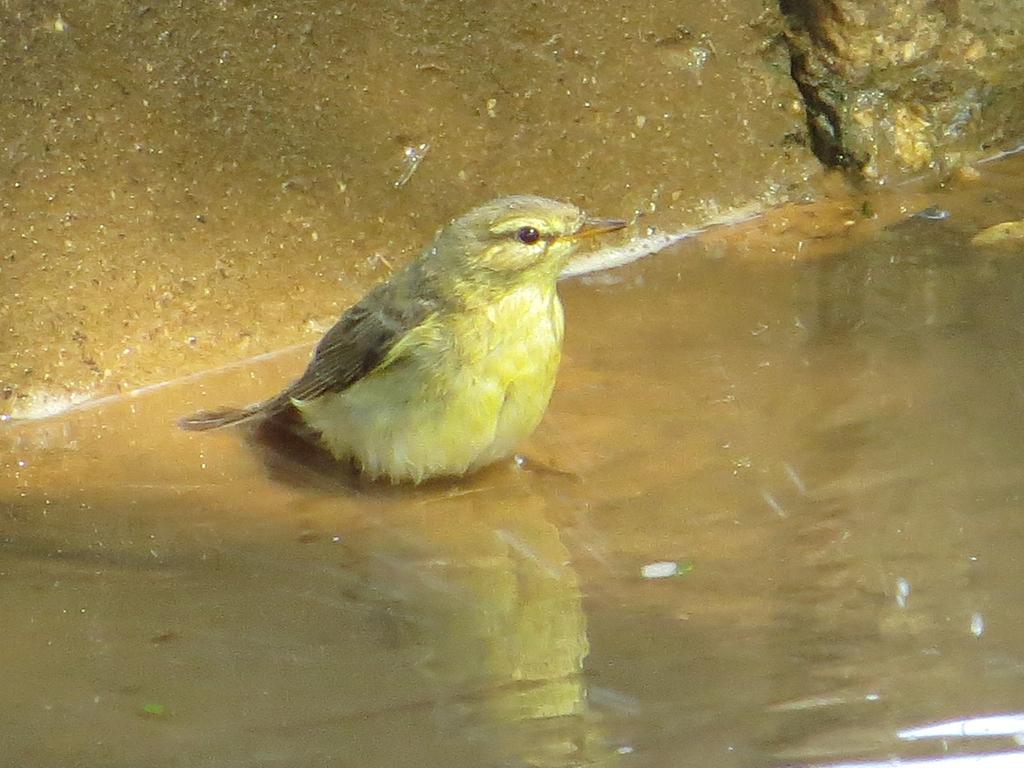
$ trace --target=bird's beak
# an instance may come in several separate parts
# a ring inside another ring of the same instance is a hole
[[[606,233],[618,230],[624,228],[628,222],[622,220],[608,219],[593,219],[587,218],[577,232],[570,236],[570,239],[577,240],[586,239]]]

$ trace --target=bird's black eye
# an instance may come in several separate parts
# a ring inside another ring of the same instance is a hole
[[[538,230],[531,226],[524,226],[517,230],[516,234],[516,238],[521,242],[528,245],[536,243],[540,238],[540,234]]]

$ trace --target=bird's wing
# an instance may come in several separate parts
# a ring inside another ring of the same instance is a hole
[[[347,311],[325,335],[317,346],[312,359],[304,374],[279,397],[283,400],[292,401],[310,400],[326,393],[343,391],[381,365],[399,342],[428,318],[436,309],[431,302],[416,300],[405,302],[393,301],[393,283],[380,285]]]

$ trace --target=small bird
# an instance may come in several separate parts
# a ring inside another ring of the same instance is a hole
[[[257,418],[290,421],[309,431],[338,461],[351,462],[368,477],[415,483],[438,476],[458,476],[508,456],[539,424],[552,394],[563,342],[564,314],[556,289],[558,276],[583,239],[625,227],[624,221],[590,219],[573,204],[532,196],[510,196],[488,202],[446,225],[421,255],[350,307],[320,341],[304,374],[280,394],[251,406],[204,411],[180,419],[179,426],[187,430],[208,430]]]

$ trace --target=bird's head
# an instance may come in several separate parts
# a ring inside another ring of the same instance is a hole
[[[536,279],[555,280],[571,255],[583,241],[592,236],[622,228],[626,222],[615,220],[601,220],[589,218],[577,207],[569,203],[533,196],[513,196],[496,199],[476,208],[452,222],[442,230],[431,249],[443,268],[451,270],[476,283],[486,283],[496,286],[518,284],[525,280]]]

